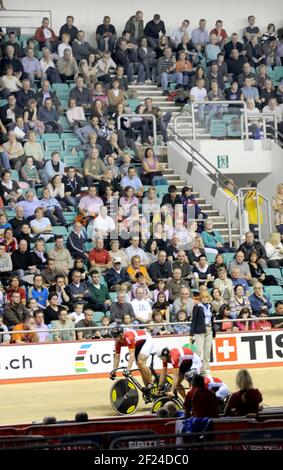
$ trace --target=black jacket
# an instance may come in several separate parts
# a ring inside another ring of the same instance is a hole
[[[259,258],[261,258],[266,259],[267,257],[265,249],[263,245],[258,241],[255,241],[251,244],[247,244],[247,242],[242,243],[239,248],[238,250],[244,251],[243,252],[245,256],[245,261],[249,261],[250,254],[252,251],[256,251]]]
[[[190,331],[191,336],[195,335],[196,334],[204,334],[206,331],[205,318],[205,314],[203,309],[201,305],[195,305],[193,308],[192,316],[191,329],[191,333]],[[215,336],[215,331],[213,317],[212,315],[211,319],[212,325],[211,323],[213,336]]]
[[[171,264],[167,261],[162,265],[157,261],[150,265],[149,272],[149,274],[151,278],[155,283],[159,279],[167,279],[171,277],[172,273],[172,271]]]

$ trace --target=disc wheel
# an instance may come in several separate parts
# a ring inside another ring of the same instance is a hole
[[[118,379],[112,386],[110,392],[110,401],[113,408],[118,414],[123,415],[128,415],[134,413],[136,409],[138,402],[139,398],[138,391],[134,384],[133,384],[126,379]]]
[[[182,410],[182,407],[178,401],[174,397],[172,398],[165,396],[158,398],[153,404],[151,409],[151,413],[154,414],[161,408],[169,401],[175,403],[176,407],[178,411]]]

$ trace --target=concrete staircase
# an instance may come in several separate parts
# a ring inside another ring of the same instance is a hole
[[[181,107],[173,102],[167,101],[167,97],[162,95],[162,90],[155,85],[133,85],[129,87],[137,91],[137,97],[142,103],[146,97],[152,98],[153,104],[159,107],[163,112],[172,111],[172,118],[169,124],[168,129],[169,139],[170,137],[170,127],[174,130],[174,119],[178,116],[177,132],[183,137],[192,138],[192,120],[190,115],[186,113],[181,114]],[[214,222],[214,228],[218,230],[226,241],[228,241],[228,226],[225,217],[220,215],[218,209],[216,209],[210,204],[206,203],[206,199],[202,198],[200,192],[194,188],[193,193],[197,201],[203,212],[207,214]],[[183,179],[173,169],[168,167],[167,156],[167,146],[159,146],[159,160],[165,168],[164,173],[168,181],[168,184],[175,184],[180,193],[183,186],[188,185],[194,187],[191,181]],[[239,233],[237,228],[232,228],[232,237],[235,244],[239,241]],[[205,129],[202,129],[199,125],[197,132],[204,135],[204,138],[209,136],[205,134]]]

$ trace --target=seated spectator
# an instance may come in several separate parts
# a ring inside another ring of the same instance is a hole
[[[62,58],[64,55],[65,48],[71,52],[72,55],[72,49],[70,44],[71,42],[71,37],[69,33],[68,32],[64,32],[60,38],[61,42],[58,47],[58,50],[57,48],[59,58]]]
[[[136,282],[132,284],[131,289],[131,295],[132,301],[135,297],[136,299],[136,291],[139,287],[143,288],[144,292],[144,299],[149,301],[151,302],[152,295],[145,281],[144,276],[141,272],[138,272],[136,275]]]
[[[204,230],[201,234],[203,241],[205,247],[214,249],[221,253],[225,252],[230,251],[230,249],[225,247],[223,239],[221,235],[218,231],[214,230],[213,229],[213,221],[210,219],[208,219],[204,221]]]
[[[77,31],[77,36],[75,40],[73,41],[72,46],[73,55],[78,63],[83,59],[87,59],[90,53],[97,53],[96,49],[91,46],[88,42],[84,40],[85,38],[85,32],[81,30]]]
[[[156,181],[162,177],[162,171],[163,167],[160,164],[157,157],[154,154],[152,148],[147,148],[145,152],[145,156],[142,160],[142,179],[143,183],[147,185],[151,185],[156,183]]]
[[[0,317],[0,331],[5,334],[1,334],[0,337],[0,344],[3,345],[10,344],[11,336],[8,332],[8,328],[7,327],[3,322],[3,316],[1,312]]]
[[[234,269],[238,268],[240,272],[240,277],[244,279],[249,282],[251,279],[251,275],[248,263],[244,261],[245,255],[243,251],[239,249],[236,253],[235,257],[229,264],[229,273],[231,274]]]
[[[97,183],[101,180],[105,170],[105,165],[101,159],[99,157],[99,152],[97,148],[93,148],[90,157],[86,159],[84,163],[83,172],[87,185],[90,186],[95,183]]]
[[[188,417],[193,416],[197,418],[217,418],[219,415],[219,406],[217,398],[214,392],[205,387],[205,383],[204,376],[197,374],[192,377],[192,385],[190,389],[187,394],[184,404],[185,416]]]
[[[91,329],[83,330],[78,330],[76,331],[77,339],[80,340],[98,339],[100,336],[99,330],[95,329],[93,329],[97,326],[96,324],[93,320],[93,310],[89,308],[87,308],[84,312],[84,319],[79,320],[74,327],[79,328],[89,328]]]
[[[167,283],[166,283],[166,287],[169,291],[169,299],[172,304],[179,296],[182,288],[185,287],[189,287],[189,282],[183,279],[182,278],[182,272],[180,268],[178,267],[174,267],[173,270],[172,275],[172,279],[168,279]],[[166,279],[162,279],[164,280],[165,283]]]
[[[13,269],[13,267],[10,254],[6,251],[5,246],[0,240],[0,280],[3,285],[6,285],[8,281],[10,275]]]
[[[19,344],[26,343],[32,343],[39,342],[39,338],[38,335],[35,330],[35,319],[31,316],[27,316],[24,322],[23,323],[19,323],[14,326],[12,330],[13,332],[11,339],[12,344],[13,343]],[[22,334],[21,331],[26,331]],[[16,332],[19,331],[19,333]]]
[[[8,133],[8,141],[2,144],[3,148],[7,153],[9,159],[9,163],[12,168],[18,171],[19,171],[23,164],[25,159],[24,155],[24,151],[23,147],[21,143],[17,141],[15,132],[11,129]]]
[[[200,19],[199,22],[199,27],[193,30],[192,33],[192,41],[199,52],[203,52],[207,43],[209,42],[209,32],[205,29],[206,27],[206,20],[204,19]]]
[[[87,240],[87,236],[86,232],[83,228],[82,224],[78,221],[74,223],[73,228],[68,237],[66,246],[69,250],[72,257],[75,258],[81,257],[85,260],[87,260],[88,259],[86,254],[85,251],[84,245]]]
[[[233,318],[237,318],[241,310],[245,307],[250,309],[251,305],[248,296],[245,295],[245,291],[242,285],[240,284],[239,284],[234,287],[234,297],[230,300],[229,304]]]
[[[78,301],[83,302],[81,303],[87,304],[90,299],[90,293],[86,283],[82,280],[82,275],[80,271],[74,269],[72,272],[72,277],[71,282],[67,285],[66,290],[67,295],[69,296],[70,302],[72,306]]]
[[[69,99],[75,99],[76,101],[77,106],[83,107],[84,110],[89,109],[91,106],[92,101],[91,98],[89,89],[84,86],[84,80],[82,76],[78,75],[75,81],[76,82],[76,86],[70,91]]]
[[[40,60],[40,65],[44,80],[45,79],[46,79],[52,83],[61,83],[61,79],[58,71],[52,59],[52,56],[50,51],[47,47],[43,47],[42,52],[42,57]]]
[[[74,322],[75,326],[79,321],[84,319],[84,312],[83,312],[85,305],[83,302],[79,301],[73,305],[74,311],[70,313],[69,318]]]
[[[213,314],[217,314],[219,311],[219,310],[221,307],[225,302],[222,296],[220,289],[214,286],[212,289],[211,294],[211,302],[212,310]]]
[[[200,255],[199,260],[193,269],[193,275],[194,283],[197,289],[198,289],[200,285],[205,285],[208,287],[212,287],[212,284],[214,280],[213,276],[212,276],[210,271],[210,267],[207,262],[207,259],[205,255]]]
[[[51,329],[56,329],[57,331],[52,332],[52,341],[58,342],[69,341],[75,341],[76,339],[76,333],[74,327],[72,319],[68,319],[68,311],[65,309],[61,309],[59,313],[59,317],[58,320],[53,320],[51,323]]]
[[[64,247],[64,239],[62,235],[57,235],[53,238],[55,238],[55,244],[54,248],[49,251],[48,256],[54,259],[55,263],[55,266],[58,271],[65,274],[68,274],[69,270],[73,268],[73,260],[70,254],[69,250]]]
[[[262,401],[262,395],[258,389],[253,388],[253,384],[252,379],[247,369],[240,369],[236,375],[236,384],[240,391],[232,393],[225,408],[225,416],[245,416],[251,413],[258,414],[259,410],[259,405]]]
[[[229,332],[238,331],[238,326],[237,328],[236,324],[231,321],[234,317],[231,314],[231,309],[229,305],[227,304],[222,304],[217,315],[216,314],[215,320],[221,320],[221,323],[215,322],[215,331],[222,332]]]
[[[63,133],[63,129],[59,121],[59,115],[57,111],[50,98],[46,98],[43,107],[39,108],[38,115],[38,119],[44,123],[45,127],[45,132],[50,133],[54,132],[55,133],[59,133],[59,134]]]
[[[45,215],[47,215],[52,225],[60,225],[67,226],[67,223],[63,214],[62,209],[62,208],[59,202],[55,197],[51,197],[50,193],[49,188],[44,188],[43,192],[43,196],[40,202],[41,203],[41,207],[45,210]]]
[[[217,60],[218,56],[218,55],[221,51],[220,47],[218,44],[218,38],[216,34],[212,33],[211,33],[209,38],[209,42],[206,44],[204,52],[206,59],[206,61],[208,65],[212,62]]]
[[[259,316],[257,320],[257,321],[254,322],[254,329],[264,331],[272,329],[272,322],[268,320],[268,310],[264,307],[263,306],[260,310]]]
[[[41,309],[45,309],[47,305],[48,297],[48,289],[44,287],[43,286],[43,279],[41,275],[42,274],[35,274],[33,281],[33,286],[28,289],[28,296],[29,300],[31,298],[35,299],[37,303],[37,307]]]
[[[92,282],[89,286],[89,292],[90,302],[93,307],[95,311],[100,311],[104,312],[104,313],[108,311],[111,304],[111,302],[107,286],[105,283],[103,285],[100,281],[100,274],[97,270],[93,270],[91,274],[91,278]]]
[[[112,261],[111,256],[110,256],[108,251],[104,248],[104,242],[103,238],[99,237],[96,238],[95,247],[88,254],[90,266],[93,269],[99,270],[99,272],[103,272],[108,269],[112,268]]]
[[[74,57],[73,58],[71,47],[70,49],[65,47],[63,54],[63,56],[59,58],[56,65],[62,81],[62,83],[66,83],[66,81],[74,80],[77,78],[79,71],[77,63]],[[63,45],[61,43],[59,47]]]
[[[111,256],[112,256],[113,263],[113,267],[110,269],[106,271],[106,277],[108,286],[111,291],[118,291],[123,283],[124,284],[130,285],[130,278],[125,268],[126,267],[122,267],[122,261],[121,257],[115,255],[112,250]],[[113,243],[112,241],[112,249],[113,247],[114,241]]]
[[[178,324],[173,325],[173,329],[174,333],[182,335],[184,334],[189,335],[190,333],[190,326],[187,321],[187,315],[185,310],[179,310],[179,312],[177,312],[177,316],[176,321],[181,323],[185,323],[187,324],[182,324],[178,325]]]
[[[255,250],[250,253],[249,265],[251,273],[253,283],[258,281],[262,283],[264,285],[278,285],[278,282],[275,277],[271,275],[267,275],[262,267],[259,263],[258,256]]]
[[[254,292],[249,298],[251,306],[252,312],[255,316],[259,316],[260,308],[263,306],[267,306],[269,313],[272,306],[272,305],[268,296],[264,295],[263,290],[263,286],[261,283],[257,282],[258,283],[255,283],[253,287]]]
[[[34,86],[35,80],[41,79],[42,75],[41,66],[40,68],[40,63],[37,57],[35,57],[35,48],[28,48],[25,53],[25,57],[22,60],[22,62],[25,74],[27,74],[29,82],[29,85]],[[17,98],[18,103],[22,105],[23,109],[25,107],[24,103],[27,104],[27,98],[31,99],[35,96],[33,91],[29,90],[31,92],[26,94],[26,98],[24,98],[24,93],[20,93],[20,94]],[[25,79],[22,84],[24,92],[25,90],[26,83],[24,84]]]
[[[130,302],[133,308],[134,314],[134,318],[142,324],[149,323],[152,317],[152,309],[150,304],[148,300],[145,300],[144,290],[143,287],[138,287],[136,291],[136,298]]]
[[[14,70],[12,65],[7,65],[6,67],[6,71],[5,75],[2,76],[2,81],[4,88],[3,92],[3,96],[6,97],[11,93],[16,93],[22,88],[22,84],[19,80],[14,74]]]
[[[283,267],[283,245],[281,241],[280,233],[276,232],[270,234],[269,240],[265,243],[265,249],[267,257],[267,264],[269,268],[278,268]]]
[[[236,324],[237,328],[238,326],[239,331],[245,331],[254,330],[255,328],[255,326],[254,321],[248,321],[252,318],[252,314],[250,308],[246,307],[242,308],[238,315],[238,320]]]
[[[120,83],[118,79],[114,79],[112,83],[112,88],[108,90],[108,94],[107,95],[110,108],[111,111],[114,112],[117,105],[121,104],[125,105],[125,94],[123,90],[119,88]]]
[[[45,320],[47,325],[48,325],[54,320],[58,320],[60,312],[65,307],[62,305],[58,305],[58,296],[56,292],[52,290],[49,294],[48,299],[49,304],[47,308],[45,310]]]
[[[41,27],[37,28],[34,37],[34,39],[38,41],[41,49],[45,47],[49,48],[54,53],[57,47],[57,38],[54,32],[49,26],[49,19],[45,16],[42,21],[42,23]]]
[[[25,162],[21,169],[21,173],[23,180],[29,184],[29,186],[34,188],[37,185],[41,183],[41,179],[40,178],[32,156],[27,156],[25,160]]]
[[[88,223],[91,218],[95,218],[99,212],[100,207],[104,204],[100,197],[97,196],[97,191],[95,186],[90,186],[88,191],[88,195],[81,198],[80,202],[78,207],[81,220],[84,226]]]
[[[132,282],[136,282],[136,276],[137,272],[141,272],[144,276],[146,284],[149,286],[153,284],[153,282],[151,279],[145,266],[141,265],[141,259],[139,255],[135,255],[131,257],[131,263],[127,269],[127,272]]]
[[[34,163],[37,169],[39,169],[43,168],[44,162],[44,158],[42,146],[39,142],[36,141],[36,133],[34,130],[30,130],[28,135],[28,139],[26,143],[25,141],[24,148],[24,152],[26,157],[32,155]]]
[[[47,97],[51,99],[53,104],[58,112],[62,112],[62,109],[60,101],[57,96],[55,91],[52,90],[51,87],[49,80],[43,80],[41,84],[42,87],[38,92],[36,96],[38,107],[43,107],[45,101]],[[42,133],[44,131],[44,127],[43,129]]]
[[[279,300],[274,303],[275,311],[273,315],[272,316],[272,324],[273,328],[283,328],[283,318],[281,319],[276,317],[283,317],[283,301]]]
[[[158,310],[153,310],[152,319],[150,323],[149,329],[151,333],[152,336],[157,336],[168,335],[172,333],[173,333],[173,329],[170,325],[166,325],[166,323],[163,318],[161,312]],[[164,325],[159,325],[157,324],[161,324],[164,323]]]
[[[59,37],[61,41],[62,36],[64,33],[68,33],[70,35],[71,43],[75,40],[78,32],[78,30],[76,26],[74,26],[74,17],[70,15],[68,15],[66,19],[66,23],[60,28]]]
[[[180,292],[180,296],[174,301],[173,305],[172,314],[173,318],[176,318],[176,316],[179,310],[185,310],[187,315],[186,319],[189,320],[191,319],[194,303],[191,297],[191,292],[189,288],[187,287],[183,287]]]

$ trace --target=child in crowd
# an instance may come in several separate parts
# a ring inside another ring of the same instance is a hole
[[[39,309],[39,307],[37,303],[36,299],[30,298],[32,299],[27,300],[26,306],[29,311],[30,315],[32,315],[33,316],[35,311]],[[42,308],[41,306],[40,308]]]
[[[216,317],[215,316],[215,320],[223,320],[222,323],[215,323],[215,330],[218,331],[227,332],[238,331],[238,327],[236,326],[236,322],[234,323],[231,321],[233,317],[231,314],[231,309],[229,305],[228,304],[224,304],[222,305],[221,305],[218,313]]]
[[[144,290],[145,300],[151,301],[151,293],[145,282],[145,280],[144,275],[140,272],[138,272],[135,277],[136,277],[136,281],[132,286],[131,294],[132,298],[132,300],[136,298],[136,291],[138,287],[142,287]]]
[[[164,293],[165,296],[167,301],[169,300],[169,290],[165,288],[166,286],[166,284],[164,280],[163,279],[159,279],[157,282],[157,287],[153,292],[153,301],[156,302],[157,302],[158,295],[160,292]]]
[[[70,312],[70,318],[76,325],[80,320],[84,320],[85,317],[83,312],[84,306],[84,304],[77,302],[74,306],[74,310],[71,314]]]
[[[268,330],[272,329],[272,324],[268,319],[268,311],[267,307],[263,306],[260,309],[259,318],[254,324],[256,330],[260,330],[265,331],[263,330]]]
[[[107,328],[110,324],[110,317],[109,317],[105,315],[101,319],[101,324],[104,329],[99,330],[99,331],[101,338],[110,338],[112,337],[111,332],[111,330]]]
[[[133,319],[130,314],[124,314],[122,317],[122,322],[124,330],[124,331],[128,331],[134,329],[135,324],[136,326],[140,323],[138,321]]]
[[[155,309],[159,310],[162,316],[162,318],[168,322],[169,322],[170,315],[169,310],[169,303],[166,298],[165,293],[165,292],[160,291],[157,297],[157,301],[152,305],[153,309]]]
[[[238,316],[239,321],[237,321],[237,327],[238,327],[240,331],[245,331],[254,330],[255,328],[255,323],[256,322],[248,320],[252,318],[252,314],[250,308],[246,307],[242,308]]]
[[[149,332],[150,330],[152,336],[164,335],[168,335],[174,332],[170,325],[157,325],[160,324],[165,323],[165,321],[162,316],[162,313],[158,310],[154,310],[153,313],[152,317],[152,321],[150,323]]]
[[[186,311],[184,310],[179,310],[177,314],[177,316],[176,320],[179,322],[187,322],[187,324],[183,324],[177,325],[178,324],[173,325],[173,327],[174,333],[179,334],[189,334],[191,329],[190,326],[187,321],[186,315]]]

